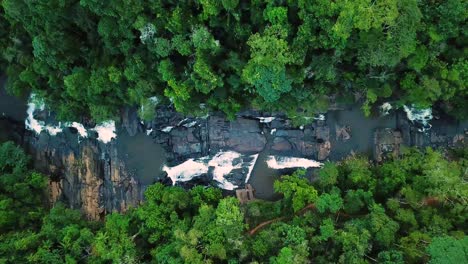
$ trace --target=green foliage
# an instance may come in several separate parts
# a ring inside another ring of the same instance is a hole
[[[157,97],[153,97],[151,98],[144,99],[141,101],[141,105],[138,111],[138,114],[141,119],[145,121],[150,121],[154,119],[156,111],[156,107],[159,103],[159,99]]]
[[[316,206],[317,204],[317,210],[321,213],[325,213],[323,212],[328,211],[332,213],[335,213],[341,209],[342,209],[343,205],[343,199],[341,198],[340,191],[338,188],[334,188],[329,192],[331,193],[322,193],[317,201]]]
[[[374,178],[370,169],[370,165],[368,160],[363,157],[351,156],[346,159],[341,167],[343,173],[340,174],[344,176],[342,182],[350,187],[361,188],[367,190],[373,190],[377,181]]]
[[[292,58],[289,49],[287,41],[285,39],[287,36],[285,29],[278,26],[273,26],[265,29],[265,31],[262,35],[258,34],[252,35],[249,39],[247,43],[250,47],[251,53],[251,58],[244,69],[242,74],[243,80],[254,87],[259,95],[261,95],[266,102],[272,103],[279,99],[281,94],[291,91],[291,86],[292,80],[287,76],[286,69],[286,65],[292,62]]]
[[[288,175],[281,177],[281,181],[276,181],[274,184],[274,188],[276,192],[283,194],[286,200],[295,212],[297,212],[308,204],[316,201],[318,197],[317,192],[314,187],[309,184],[308,180],[302,177],[306,173],[303,171],[297,171],[292,175],[288,176]]]
[[[44,96],[48,105],[57,112],[59,119],[76,120],[85,115],[98,121],[116,117],[123,106],[140,105],[148,98],[155,97],[170,99],[179,111],[185,113],[197,113],[199,103],[208,103],[210,110],[220,110],[231,116],[242,108],[255,106],[267,110],[281,110],[296,119],[302,108],[310,113],[327,107],[328,96],[348,96],[356,93],[366,95],[362,109],[368,116],[374,104],[392,95],[396,103],[426,106],[441,103],[446,111],[459,118],[468,116],[464,103],[467,97],[466,50],[466,1],[454,0],[423,2],[413,0],[357,1],[241,1],[237,0],[155,1],[139,1],[119,0],[109,3],[94,0],[70,1],[43,1],[3,0],[0,6],[0,66],[8,75],[8,89],[17,95],[25,95],[31,91]],[[165,67],[166,61],[171,65],[170,76]]]
[[[339,173],[338,168],[335,163],[329,162],[325,162],[325,163],[319,172],[319,175],[320,179],[319,184],[322,186],[332,186],[336,184]]]
[[[378,254],[378,262],[384,264],[401,264],[405,263],[403,257],[403,255],[401,251],[391,250],[389,251],[383,251]]]
[[[359,190],[349,190],[346,194],[344,198],[345,202],[345,211],[348,213],[356,213],[360,211],[361,209],[366,208],[366,206],[371,204],[372,200],[372,193],[367,191],[367,192],[361,189],[357,189]]]
[[[468,241],[466,234],[466,171],[468,162],[464,151],[460,151],[452,161],[433,149],[420,150],[410,149],[403,152],[402,157],[383,164],[372,164],[363,158],[352,157],[337,163],[326,163],[317,181],[309,182],[304,176],[304,169],[275,181],[274,188],[284,196],[276,202],[258,200],[242,205],[232,196],[224,197],[219,189],[197,186],[189,190],[158,183],[148,187],[145,193],[146,200],[137,208],[131,209],[123,214],[114,213],[107,215],[102,224],[84,220],[79,211],[68,209],[58,203],[49,212],[43,207],[41,190],[45,188],[43,176],[28,177],[28,157],[11,143],[4,143],[0,148],[1,205],[1,210],[0,263],[238,263],[328,263],[332,262],[343,263],[465,263],[467,259]],[[16,207],[7,207],[12,199]]]
[[[0,235],[0,261],[7,263],[76,263],[82,260],[86,260],[92,262],[95,258],[89,255],[94,238],[94,234],[89,223],[83,220],[79,211],[67,209],[62,204],[57,204],[45,217],[36,224],[41,224],[41,228],[26,229],[22,231],[18,230],[5,234]]]
[[[96,234],[94,245],[96,253],[100,258],[114,262],[131,263],[137,263],[138,257],[136,253],[136,246],[130,233],[130,218],[128,217],[117,214],[111,214],[106,217],[104,228]]]
[[[88,256],[94,236],[92,230],[88,228],[88,224],[81,217],[81,213],[78,211],[67,209],[62,205],[57,204],[43,220],[41,230],[37,235],[40,242],[36,252],[35,252],[28,257],[28,261],[34,263],[76,263],[81,259]]]
[[[40,220],[45,212],[42,206],[45,201],[45,193],[44,191],[47,186],[47,181],[46,177],[38,173],[29,171],[28,167],[29,157],[25,154],[23,150],[16,146],[11,141],[0,145],[0,229],[1,233],[15,230],[17,228],[27,228],[32,226]]]
[[[468,260],[468,237],[464,237],[463,239],[459,240],[449,236],[443,237],[436,237],[432,239],[431,244],[427,247],[427,251],[431,258],[429,263],[433,264],[456,263],[466,263]]]
[[[328,219],[323,220],[322,224],[320,226],[320,239],[322,240],[326,240],[334,236],[335,230],[334,225],[332,220],[328,218]]]
[[[18,263],[25,262],[31,248],[37,247],[40,241],[40,236],[29,229],[36,229],[40,226],[40,222],[46,212],[44,207],[45,203],[45,193],[44,191],[47,186],[47,177],[29,170],[29,158],[22,149],[10,142],[7,142],[0,145],[0,262],[5,263],[9,262]]]

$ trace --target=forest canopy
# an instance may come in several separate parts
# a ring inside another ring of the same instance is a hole
[[[448,159],[439,152],[429,149],[422,151],[411,149],[405,151],[402,158],[375,165],[363,157],[352,156],[338,163],[327,163],[318,173],[318,180],[310,182],[300,170],[280,178],[273,186],[282,198],[276,201],[257,200],[241,205],[236,198],[222,195],[221,190],[213,187],[197,186],[189,190],[174,186],[167,186],[157,183],[147,188],[144,203],[123,214],[114,213],[107,215],[104,222],[84,221],[79,211],[56,204],[50,211],[43,205],[46,176],[28,170],[28,158],[21,149],[5,142],[0,149],[0,263],[191,263],[272,263],[276,264],[303,263],[468,263],[468,240],[466,233],[468,187],[466,183],[468,158],[466,149]]]
[[[123,105],[148,105],[149,98],[157,98],[161,102],[172,103],[179,112],[196,114],[202,112],[200,105],[225,112],[230,118],[243,107],[285,111],[291,117],[311,115],[326,110],[330,97],[346,102],[360,96],[363,100],[363,109],[368,115],[373,104],[386,100],[423,108],[439,104],[449,113],[460,118],[468,117],[466,106],[468,66],[466,58],[468,2],[463,0],[423,1],[411,0],[357,1],[299,0],[215,0],[139,1],[123,0],[109,1],[87,0],[2,0],[0,6],[0,69],[8,75],[8,90],[16,94],[23,95],[33,92],[45,98],[47,104],[58,113],[59,119],[76,120],[83,116],[91,117],[97,121],[116,117]]]

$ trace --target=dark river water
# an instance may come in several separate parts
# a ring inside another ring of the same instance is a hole
[[[332,150],[328,159],[335,161],[340,160],[349,155],[353,151],[356,153],[364,154],[370,157],[372,156],[374,135],[373,134],[375,129],[380,128],[396,128],[396,124],[397,114],[393,113],[383,117],[365,117],[360,108],[356,106],[345,110],[335,111],[331,111],[326,114],[326,121],[330,129],[330,141],[332,146]],[[268,167],[265,161],[269,153],[265,151],[260,154],[249,182],[255,188],[257,197],[267,199],[271,199],[276,196],[273,187],[274,181],[278,179],[282,174],[293,172],[290,170],[275,170]],[[342,127],[346,125],[351,126],[351,138],[345,142],[336,140],[335,126]],[[307,169],[307,175],[310,179],[315,175],[318,169]]]
[[[131,138],[123,128],[119,132],[116,140],[119,154],[123,157],[130,168],[138,177],[142,184],[147,185],[152,183],[161,177],[162,171],[162,167],[166,160],[164,150],[159,144],[154,143],[152,138],[143,133],[139,133]]]
[[[343,159],[352,153],[361,154],[372,158],[374,147],[374,131],[379,128],[387,128],[400,129],[399,124],[399,120],[406,119],[406,115],[401,111],[395,111],[385,116],[374,115],[369,117],[365,117],[359,106],[354,106],[345,110],[329,111],[326,115],[326,122],[330,129],[331,152],[329,158],[332,161],[338,161]],[[265,151],[260,154],[249,182],[255,190],[257,197],[265,199],[273,199],[278,196],[275,194],[273,188],[274,181],[285,173],[290,173],[293,171],[281,171],[272,169],[268,167],[265,161],[269,153]],[[468,120],[461,121],[457,121],[445,116],[445,117],[438,119],[431,120],[432,128],[429,132],[442,136],[452,137],[457,134],[464,134],[468,127]],[[335,130],[335,126],[341,127],[346,126],[351,126],[351,137],[348,141],[337,140]],[[307,176],[311,180],[316,174],[319,169],[308,169]],[[426,139],[431,137],[429,134],[419,134]],[[414,141],[409,143],[413,145]]]
[[[12,127],[9,121],[5,118],[7,117],[17,121],[22,121],[25,119],[27,106],[26,107],[25,101],[9,95],[4,88],[6,81],[6,76],[2,75],[0,77],[0,142],[14,139],[12,136],[14,132]]]
[[[16,97],[9,95],[4,88],[6,81],[6,76],[2,75],[0,77],[0,116],[7,116],[15,120],[24,120],[27,114],[26,113],[27,107],[25,103],[26,99],[20,99]]]
[[[373,148],[374,132],[376,128],[398,128],[398,118],[405,118],[403,112],[394,112],[384,117],[365,117],[361,110],[356,106],[345,110],[331,111],[326,114],[326,121],[330,129],[331,152],[329,159],[335,161],[340,160],[353,152],[363,154],[371,157]],[[130,171],[145,185],[150,184],[162,177],[162,168],[166,160],[163,148],[158,144],[154,143],[153,139],[144,133],[131,137],[123,130],[119,130],[116,142],[119,154],[125,161]],[[270,152],[264,151],[260,154],[249,181],[256,191],[256,197],[274,200],[273,182],[281,175],[292,171],[280,171],[269,168],[265,161]],[[26,115],[26,99],[18,99],[7,94],[4,89],[0,89],[0,114],[19,121],[25,120]],[[458,133],[463,133],[468,127],[468,120],[461,122],[447,119],[431,120],[433,126],[432,131],[437,131],[438,134],[454,135]],[[336,140],[335,126],[342,127],[346,125],[351,127],[351,138],[345,142]],[[9,139],[10,128],[5,119],[0,118],[0,142]],[[312,177],[318,169],[308,169],[308,177]],[[4,87],[5,79],[3,75],[0,79],[0,87]]]

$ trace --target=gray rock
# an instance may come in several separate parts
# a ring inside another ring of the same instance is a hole
[[[257,118],[260,113],[256,112],[245,113],[244,116],[232,121],[216,115],[205,118],[185,117],[168,107],[160,107],[157,111],[157,118],[147,123],[145,129],[153,129],[151,137],[166,150],[167,165],[175,165],[188,159],[215,155],[219,151],[233,150],[242,154],[242,158],[234,161],[234,165],[242,163],[241,168],[232,170],[225,178],[235,185],[242,186],[248,173],[251,159],[250,154],[258,153],[267,148],[286,155],[292,151],[297,155],[310,156],[319,155],[323,158],[327,153],[316,139],[328,139],[329,128],[315,124],[304,129],[294,129],[290,121],[283,118],[278,118],[267,124],[260,123]],[[128,207],[138,205],[142,200],[145,186],[141,184],[119,156],[115,141],[105,145],[96,140],[97,134],[89,130],[89,139],[84,139],[78,144],[77,130],[64,128],[64,132],[52,137],[45,133],[38,136],[27,132],[27,145],[31,151],[36,169],[51,176],[51,201],[63,200],[72,208],[80,208],[89,219],[101,219],[105,214],[115,211],[124,212]],[[127,108],[122,111],[122,127],[131,136],[143,131],[135,109]],[[176,184],[186,187],[201,184],[206,185],[213,184],[212,167],[207,174],[201,175],[189,182]],[[168,126],[174,127],[168,134],[160,130]],[[277,129],[273,136],[268,133],[273,127]],[[170,180],[166,180],[164,184],[171,184]],[[323,152],[318,152],[321,146]],[[261,131],[268,131],[264,135]]]
[[[29,132],[26,137],[26,143],[32,155],[35,169],[50,176],[51,196],[51,204],[59,200],[66,203],[70,208],[79,209],[90,219],[101,219],[105,214],[115,211],[125,212],[129,207],[138,205],[143,198],[143,187],[131,174],[117,154],[117,149],[114,142],[105,145],[93,139],[83,139],[78,145],[77,136],[68,131],[52,137],[44,132],[37,136]]]
[[[285,138],[281,137],[275,137],[273,141],[273,146],[272,144],[271,149],[275,150],[276,151],[290,151],[292,148],[291,144]]]
[[[402,136],[401,132],[393,129],[387,128],[382,129],[377,129],[374,133],[374,158],[379,162],[383,161],[387,156],[396,157],[400,156],[400,149],[403,142]]]
[[[126,129],[127,133],[131,136],[135,136],[138,132],[142,132],[142,128],[138,114],[135,108],[134,108],[127,107],[122,110],[121,117],[122,123],[122,127]]]
[[[321,141],[324,142],[324,141],[328,141],[330,140],[329,136],[330,132],[330,130],[328,126],[317,126],[315,130],[316,132],[316,138]]]
[[[256,153],[263,150],[267,142],[265,136],[261,132],[258,121],[250,119],[240,118],[233,121],[228,121],[223,118],[214,116],[209,118],[208,124],[209,130],[209,144],[212,149],[230,149],[242,153]]]

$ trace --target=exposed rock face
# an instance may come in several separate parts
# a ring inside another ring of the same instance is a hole
[[[321,148],[320,159],[326,159],[328,155],[326,150],[329,146],[329,129],[324,121],[315,121],[301,129],[292,126],[289,120],[280,115],[275,116],[272,122],[263,122],[257,117],[273,115],[264,113],[252,111],[241,112],[236,120],[229,121],[221,116],[214,115],[204,118],[186,118],[170,109],[162,108],[157,111],[157,118],[150,123],[147,127],[156,142],[162,144],[166,151],[170,162],[177,163],[190,158],[197,158],[214,155],[220,151],[231,150],[244,154],[258,153],[265,150],[272,150],[277,154],[286,155],[291,154],[313,158],[317,158]]]
[[[346,126],[340,127],[336,125],[335,127],[336,133],[336,138],[339,140],[346,141],[350,139],[351,137],[350,130],[351,130],[349,126]]]
[[[136,206],[142,199],[142,187],[129,173],[124,163],[117,155],[117,149],[114,143],[103,144],[94,139],[84,139],[78,144],[76,134],[67,131],[54,137],[42,132],[38,137],[28,132],[26,137],[28,146],[33,157],[34,165],[37,170],[51,176],[49,185],[51,202],[61,201],[67,204],[70,208],[79,209],[90,219],[100,219],[107,213],[115,211],[125,211],[131,206]]]
[[[273,140],[273,144],[271,148],[273,150],[281,152],[285,151],[289,151],[293,148],[290,142],[283,137],[275,137]]]
[[[209,138],[210,148],[214,151],[227,148],[242,153],[257,153],[263,150],[267,141],[265,137],[261,132],[258,121],[244,118],[239,118],[233,121],[227,121],[226,119],[219,117],[210,117],[208,122],[209,130]]]
[[[377,129],[374,134],[374,145],[375,147],[374,152],[374,156],[376,161],[380,162],[384,160],[387,156],[396,157],[400,156],[400,149],[402,142],[402,137],[401,132],[390,128],[383,129]]]
[[[331,142],[327,140],[328,141],[322,142],[324,143],[319,144],[318,159],[319,160],[324,160],[330,155],[331,149]]]
[[[234,151],[241,154],[240,162],[248,164],[253,154],[266,151],[274,155],[304,157],[311,159],[326,160],[333,150],[330,141],[330,129],[325,121],[319,120],[300,128],[294,127],[289,120],[279,114],[264,113],[251,111],[240,113],[235,121],[229,121],[216,114],[205,118],[185,117],[169,108],[159,108],[154,120],[144,125],[140,123],[135,110],[130,108],[122,111],[121,127],[131,136],[146,130],[148,135],[165,149],[168,166],[176,166],[190,159],[212,157],[221,151]],[[137,206],[143,199],[143,192],[145,188],[132,173],[125,161],[119,155],[115,140],[105,145],[97,140],[93,132],[89,137],[78,142],[77,129],[64,128],[64,132],[53,137],[44,132],[39,135],[28,132],[17,140],[27,146],[32,155],[36,169],[52,177],[49,185],[51,201],[62,201],[72,208],[81,209],[88,218],[101,219],[105,214],[115,211],[125,211],[131,206]],[[375,143],[377,160],[381,160],[384,153],[398,152],[400,144],[423,146],[452,146],[456,144],[464,144],[467,134],[454,134],[450,131],[445,132],[434,129],[428,134],[419,133],[408,121],[401,121],[396,125],[400,130],[398,136],[394,130],[381,129],[376,131],[376,139]],[[237,160],[232,162],[233,170],[224,178],[238,187],[242,187],[251,168],[247,165],[237,166]],[[205,184],[213,180],[213,167],[208,166],[208,171],[183,185]],[[338,130],[342,142],[348,141],[350,128],[339,128]],[[270,117],[261,123],[259,117]],[[38,119],[41,113],[37,113]]]
[[[185,117],[168,107],[159,107],[155,119],[144,125],[140,123],[135,108],[124,108],[121,113],[121,126],[131,137],[144,131],[165,149],[168,165],[175,166],[193,158],[212,157],[221,150],[226,151],[232,150],[242,154],[241,158],[232,161],[234,169],[224,179],[241,187],[250,171],[251,167],[247,165],[235,166],[240,163],[249,165],[256,153],[263,151],[269,152],[274,155],[304,157],[321,160],[328,159],[331,152],[339,150],[340,144],[331,145],[330,140],[330,129],[325,121],[318,120],[300,129],[296,127],[282,113],[264,113],[252,110],[240,112],[235,121],[228,121],[220,115],[214,115],[204,118]],[[44,132],[39,135],[24,131],[25,103],[9,97],[0,89],[1,108],[0,127],[0,140],[13,140],[29,149],[36,169],[51,176],[49,184],[51,202],[60,200],[72,208],[81,209],[88,218],[101,219],[105,214],[115,211],[125,211],[131,206],[137,206],[142,200],[145,186],[140,183],[124,160],[119,155],[115,141],[105,144],[96,140],[95,132],[89,131],[90,137],[79,142],[77,128],[65,128],[53,138]],[[443,147],[468,145],[468,127],[466,123],[453,130],[453,123],[445,123],[432,119],[433,127],[428,133],[417,132],[419,128],[405,118],[399,118],[395,127],[376,130],[375,139],[376,160],[382,160],[385,153],[398,153],[399,145]],[[350,128],[340,126],[335,129],[336,137],[343,143],[349,144],[355,138],[361,137],[358,124]],[[185,183],[188,187],[198,184],[205,184],[213,180],[213,166],[209,166],[208,172]],[[47,111],[38,111],[33,115],[49,124],[58,124]],[[330,110],[348,109],[332,101]],[[167,176],[163,182],[170,184],[171,179]],[[363,122],[374,122],[367,119]],[[351,128],[354,133],[351,139]]]
[[[127,107],[122,110],[121,114],[122,120],[122,127],[124,127],[129,135],[132,136],[136,135],[138,132],[142,132],[141,123],[140,125],[139,120],[137,112],[134,108]]]
[[[315,121],[311,124],[300,129],[292,127],[289,120],[284,118],[279,118],[272,122],[271,125],[266,132],[271,135],[271,150],[275,151],[276,154],[281,155],[287,154],[291,152],[296,155],[301,156],[311,157],[315,159],[324,160],[328,157],[330,144],[329,139],[329,127],[322,121]]]

